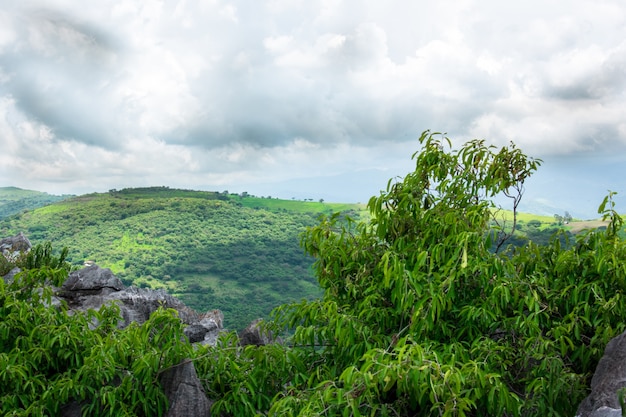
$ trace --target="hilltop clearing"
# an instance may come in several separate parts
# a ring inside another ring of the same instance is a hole
[[[573,233],[578,233],[584,230],[605,227],[609,224],[609,221],[597,220],[577,221],[571,222],[567,225],[566,225],[569,230]]]

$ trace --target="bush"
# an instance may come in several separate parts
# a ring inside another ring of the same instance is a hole
[[[159,310],[141,326],[134,324],[123,330],[117,329],[120,311],[115,305],[82,314],[69,314],[65,305],[56,306],[52,304],[53,293],[49,283],[59,287],[67,276],[69,265],[60,257],[52,257],[50,245],[34,248],[21,265],[23,269],[8,285],[0,278],[0,415],[27,416],[59,415],[62,406],[72,401],[82,404],[85,415],[104,416],[131,415],[162,415],[166,409],[167,401],[158,382],[158,374],[192,354],[189,343],[180,343],[183,338],[182,326],[174,310]]]

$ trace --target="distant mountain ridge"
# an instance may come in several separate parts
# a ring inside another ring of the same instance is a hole
[[[53,195],[43,192],[18,188],[18,187],[9,186],[7,187],[0,187],[0,219],[2,219],[21,212],[25,210],[37,208],[72,197],[74,195]]]

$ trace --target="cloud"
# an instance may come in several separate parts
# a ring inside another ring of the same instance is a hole
[[[104,187],[119,188],[118,182],[202,185],[285,181],[289,177],[341,175],[365,169],[386,173],[384,165],[401,167],[413,151],[414,140],[424,128],[445,131],[458,142],[479,136],[498,146],[513,140],[525,151],[540,157],[626,150],[626,125],[623,119],[626,58],[626,7],[616,0],[597,4],[589,0],[514,3],[447,0],[425,4],[395,0],[387,2],[343,0],[244,2],[240,0],[174,1],[105,0],[81,9],[71,0],[19,2],[0,11],[0,135],[4,140],[1,173],[8,171],[71,187],[99,183]],[[27,174],[26,166],[37,165],[36,174]]]

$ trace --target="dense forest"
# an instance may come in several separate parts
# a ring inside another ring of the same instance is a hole
[[[164,289],[182,299],[187,305],[200,311],[219,309],[224,312],[227,327],[240,329],[258,317],[266,317],[273,308],[284,302],[318,297],[321,293],[311,270],[312,260],[299,245],[301,232],[316,222],[319,214],[338,210],[356,217],[363,208],[356,205],[280,200],[222,193],[171,189],[164,186],[118,190],[80,196],[28,211],[0,221],[0,236],[10,236],[22,231],[35,243],[54,241],[56,247],[69,249],[67,260],[77,267],[90,262],[109,268],[128,285]]]

